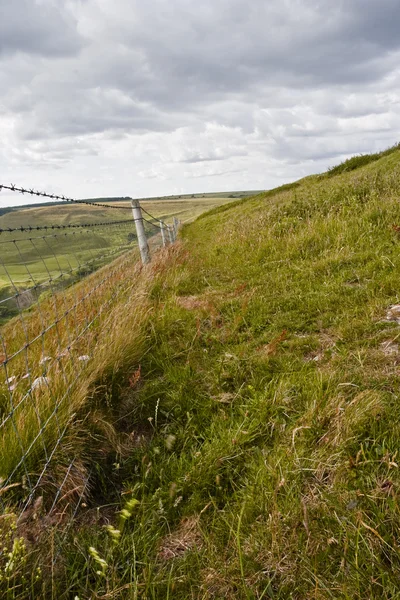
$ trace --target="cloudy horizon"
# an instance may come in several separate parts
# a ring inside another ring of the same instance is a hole
[[[343,0],[332,3],[325,0],[252,0],[206,0],[202,3],[185,0],[13,0],[0,0],[0,183],[33,187],[78,198],[106,196],[150,197],[190,193],[267,189],[326,169],[352,155],[382,150],[399,141],[400,109],[400,40],[398,33],[400,10],[398,0]],[[0,206],[32,202],[24,198],[1,191]]]

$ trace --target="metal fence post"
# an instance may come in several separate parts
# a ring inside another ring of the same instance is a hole
[[[143,221],[140,204],[139,200],[133,199],[131,202],[133,216],[135,223],[140,253],[143,265],[150,262],[150,253],[148,244],[144,228]]]
[[[165,236],[164,225],[163,221],[159,220],[160,225],[162,238],[163,246],[164,248],[166,245],[166,240]]]

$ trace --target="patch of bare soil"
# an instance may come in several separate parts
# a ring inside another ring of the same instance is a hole
[[[170,560],[182,556],[187,552],[195,548],[201,548],[203,542],[201,533],[199,527],[199,516],[193,516],[183,520],[177,530],[171,533],[162,540],[159,550],[158,555],[161,560]]]
[[[176,297],[176,303],[181,307],[187,310],[205,310],[209,311],[211,307],[214,308],[208,299],[203,297],[193,295],[191,296]]]
[[[394,342],[394,341],[390,340],[386,340],[380,344],[380,347],[382,351],[385,356],[391,356],[396,357],[399,353],[399,345]]]
[[[400,323],[400,304],[396,304],[389,307],[389,308],[386,315],[386,320],[389,321],[394,321],[398,323]]]

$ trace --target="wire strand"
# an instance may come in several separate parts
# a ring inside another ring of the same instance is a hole
[[[68,197],[63,195],[51,194],[46,192],[42,192],[37,190],[20,187],[13,184],[10,185],[0,184],[0,193],[4,189],[12,192],[16,192],[22,194],[22,195],[26,194],[34,196],[47,198],[53,200],[58,200],[71,203],[82,204],[93,206],[122,210],[131,210],[131,206],[116,206],[108,204],[95,202],[91,202],[87,200],[79,200]]]
[[[125,224],[123,223],[131,224],[135,221],[134,219],[126,220],[97,223],[71,224],[63,225],[56,224],[37,226],[30,226],[26,227],[22,226],[11,228],[0,228],[0,233],[23,232],[39,231],[44,230],[62,230],[66,229],[89,228],[100,227],[118,225]]]

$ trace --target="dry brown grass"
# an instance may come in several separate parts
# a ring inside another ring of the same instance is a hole
[[[172,532],[161,541],[158,555],[161,560],[165,561],[181,557],[186,553],[194,549],[200,549],[202,546],[202,536],[199,527],[199,516],[193,516],[184,519],[176,530]]]
[[[106,447],[122,455],[126,454],[138,440],[133,431],[119,436],[114,427],[99,410],[92,410],[85,415],[85,407],[94,394],[101,394],[107,382],[135,373],[146,338],[145,332],[151,313],[151,305],[148,299],[149,290],[164,272],[166,259],[179,256],[179,250],[171,247],[156,254],[150,266],[144,269],[128,255],[90,276],[77,286],[43,301],[35,312],[24,314],[7,324],[2,330],[7,358],[2,370],[3,408],[3,423],[0,429],[0,478],[14,494],[21,488],[9,488],[10,483],[20,483],[24,472],[29,474],[29,483],[25,478],[23,486],[40,485],[36,493],[45,495],[45,506],[48,507],[58,488],[62,486],[57,502],[57,511],[70,513],[77,500],[86,497],[82,487],[87,478],[87,470],[81,461],[65,473],[72,461],[82,453],[88,431],[95,431],[96,439],[107,439]],[[69,318],[59,319],[61,307],[77,305],[69,314]],[[26,342],[37,338],[25,351],[13,356]],[[13,387],[10,401],[6,400],[10,383],[11,376]],[[40,385],[32,386],[32,382],[40,378]],[[79,303],[86,296],[88,301]],[[50,327],[58,319],[57,326]],[[98,284],[108,278],[104,285]]]

